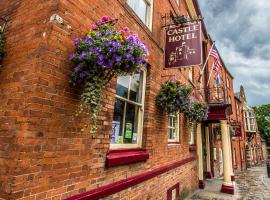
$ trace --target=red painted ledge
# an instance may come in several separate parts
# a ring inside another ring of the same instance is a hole
[[[149,154],[145,149],[141,149],[137,148],[139,149],[125,149],[113,150],[109,151],[106,157],[106,167],[113,167],[123,165],[145,161],[149,158]]]
[[[200,189],[204,189],[205,188],[205,184],[204,180],[199,180],[198,185]]]
[[[67,200],[97,200],[101,198],[103,198],[121,191],[138,184],[155,177],[159,175],[186,164],[195,160],[195,157],[190,157],[185,159],[184,159],[152,170],[132,177],[115,182],[89,191],[85,193],[73,196],[74,197],[67,198]]]

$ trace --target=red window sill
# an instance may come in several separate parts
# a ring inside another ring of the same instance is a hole
[[[189,147],[189,151],[196,151],[197,147],[196,148],[196,144],[190,144]]]
[[[149,153],[144,149],[139,148],[135,149],[125,149],[111,150],[107,153],[106,160],[106,167],[113,167],[118,166],[135,163],[143,161],[146,161],[149,157]]]

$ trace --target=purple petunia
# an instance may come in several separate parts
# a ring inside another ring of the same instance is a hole
[[[75,52],[69,56],[71,60],[75,65],[71,73],[72,82],[76,84],[81,83],[85,83],[85,81],[90,80],[92,76],[105,76],[100,78],[108,77],[106,75],[108,69],[116,70],[120,70],[118,74],[122,71],[124,74],[138,72],[142,70],[144,65],[147,65],[146,55],[148,54],[148,50],[141,40],[138,38],[137,34],[132,32],[126,27],[117,31],[113,23],[108,16],[103,16],[102,20],[92,25],[89,33],[83,38],[74,38]],[[98,73],[103,69],[105,73]]]

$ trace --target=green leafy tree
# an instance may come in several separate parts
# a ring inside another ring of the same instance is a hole
[[[270,144],[270,104],[267,104],[256,107],[253,107],[253,108],[255,112],[257,122],[261,137],[267,141],[268,147]]]

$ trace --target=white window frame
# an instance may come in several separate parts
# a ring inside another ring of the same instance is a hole
[[[189,79],[193,84],[194,80],[194,76],[193,78],[194,70],[193,66],[190,66],[189,69],[189,73],[188,71],[189,74],[188,75]],[[201,79],[201,81],[202,81],[202,80]]]
[[[190,122],[190,145],[194,145],[195,143],[195,138],[194,127],[196,123],[194,122]]]
[[[143,23],[144,24],[148,27],[151,32],[152,30],[153,18],[153,14],[154,0],[142,0],[147,4],[146,13],[147,11],[146,16],[146,22],[143,22],[134,9],[128,4],[128,0],[126,0],[127,4],[136,14],[138,17]],[[137,1],[139,0],[135,0]]]
[[[142,141],[143,127],[144,109],[145,98],[146,82],[146,70],[144,70],[142,74],[143,74],[142,90],[141,103],[138,103],[130,100],[126,98],[120,96],[116,94],[115,97],[115,98],[140,107],[138,113],[138,124],[137,143],[135,144],[110,144],[110,149],[118,149],[133,148],[137,148],[142,146]],[[126,112],[124,110],[124,114],[123,118],[125,118],[125,114]],[[131,81],[129,81],[129,89],[130,87]],[[126,108],[126,103],[125,105],[125,110]],[[121,125],[124,126],[124,125],[125,124]],[[123,127],[122,128],[123,130]]]
[[[252,111],[248,110],[247,111],[246,110],[244,114],[245,120],[245,127],[246,131],[256,132],[255,119],[254,113]]]
[[[180,114],[174,114],[170,113],[168,116],[168,120],[167,133],[168,143],[173,143],[177,142],[176,143],[180,142]],[[169,136],[169,130],[171,129],[175,129],[175,139],[170,139]],[[175,117],[176,119],[175,127],[170,126],[170,121],[171,117]]]

